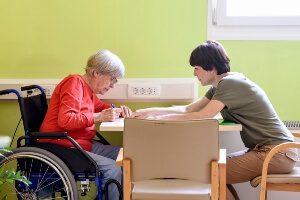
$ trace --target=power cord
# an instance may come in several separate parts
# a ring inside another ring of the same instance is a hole
[[[10,148],[11,148],[13,142],[17,131],[19,126],[22,119],[22,117],[20,117],[19,121],[15,129],[12,140],[11,139]],[[27,97],[29,97],[33,92],[33,90],[28,90],[26,96]]]
[[[19,121],[15,129],[12,140],[11,139],[10,148],[11,148],[13,142],[17,131],[19,126],[22,119],[22,117],[20,117]]]
[[[108,190],[108,186],[111,184],[115,184],[118,190],[119,194],[119,200],[122,200],[123,198],[123,192],[121,184],[116,180],[114,179],[110,179],[105,183],[104,190],[104,194],[105,198],[103,199],[107,200],[109,199]]]

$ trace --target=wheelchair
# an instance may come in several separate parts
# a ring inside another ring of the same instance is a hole
[[[25,176],[30,183],[28,184],[17,180],[5,186],[6,199],[24,199],[28,200],[45,199],[58,199],[75,200],[79,199],[79,194],[86,199],[93,199],[102,200],[104,195],[105,199],[108,199],[108,184],[115,184],[118,188],[120,196],[120,200],[123,199],[121,185],[117,181],[112,179],[107,182],[103,191],[101,187],[102,184],[101,173],[98,169],[97,163],[84,151],[78,143],[65,132],[40,133],[39,129],[47,111],[48,107],[46,96],[43,88],[37,85],[31,85],[29,86],[21,87],[21,91],[25,91],[28,95],[24,98],[16,89],[9,89],[0,91],[0,95],[13,93],[17,96],[24,128],[25,135],[18,138],[17,143],[17,147],[10,152],[5,153],[0,159],[0,172],[2,171],[13,169],[17,172],[17,176]],[[75,148],[68,148],[58,145],[50,143],[45,143],[37,142],[38,139],[61,139],[68,140],[73,144]],[[94,182],[96,189],[96,198],[89,195],[91,187],[90,182]]]

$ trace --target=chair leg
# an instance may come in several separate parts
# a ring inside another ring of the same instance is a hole
[[[130,164],[130,160],[125,160],[127,159],[123,160],[123,188],[124,186],[123,190],[123,194],[124,200],[131,200],[131,192],[132,190],[131,185],[131,181]]]

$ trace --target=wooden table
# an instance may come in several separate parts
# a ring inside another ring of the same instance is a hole
[[[118,131],[122,132],[124,129],[124,119],[122,118],[120,118],[113,122],[102,122],[100,125],[99,130],[102,131],[111,131],[113,132]],[[242,126],[239,124],[230,123],[226,124],[227,123],[221,123],[219,126],[219,131],[222,132],[239,132],[242,130]]]

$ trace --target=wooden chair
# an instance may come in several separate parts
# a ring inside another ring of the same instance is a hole
[[[267,172],[270,160],[271,160],[273,156],[281,150],[283,150],[289,148],[300,148],[300,143],[292,142],[285,142],[287,143],[283,143],[276,146],[269,152],[264,161],[262,171],[262,175],[251,180],[250,183],[253,187],[257,187],[260,183],[261,187],[260,194],[260,200],[264,200],[267,199],[267,194],[268,190],[281,191],[287,191],[300,192],[300,167],[295,167],[291,173],[285,174],[268,174]]]
[[[168,200],[191,200],[226,199],[226,150],[219,151],[218,132],[218,121],[213,119],[190,121],[163,121],[132,119],[125,119],[125,123],[123,139],[124,155],[123,165],[124,183],[124,200],[128,200],[132,199],[139,200],[151,200],[155,199]]]

